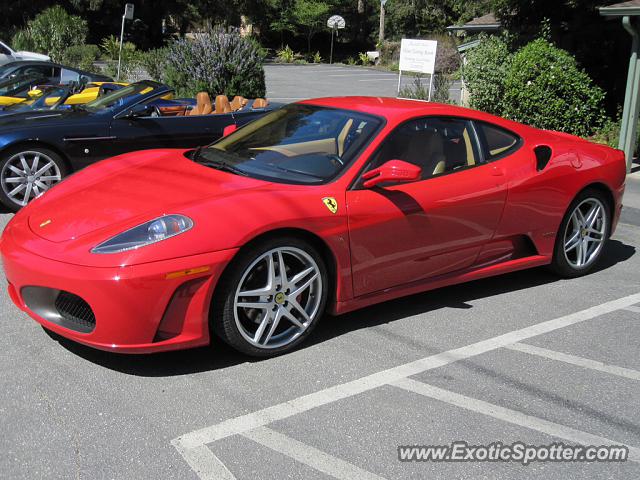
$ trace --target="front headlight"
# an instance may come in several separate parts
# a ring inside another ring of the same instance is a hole
[[[193,226],[193,221],[184,215],[172,214],[157,218],[126,231],[98,245],[91,250],[92,253],[101,254],[108,254],[124,252],[142,247],[162,241],[190,230]]]

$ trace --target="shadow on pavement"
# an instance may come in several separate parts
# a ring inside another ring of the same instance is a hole
[[[389,323],[410,316],[427,313],[445,308],[472,309],[471,301],[560,281],[559,277],[543,267],[507,274],[492,278],[470,282],[462,289],[452,286],[383,303],[337,317],[325,316],[306,342],[302,343],[301,348],[309,347],[352,331]],[[48,330],[48,335],[57,341],[66,349],[87,360],[113,370],[132,375],[155,377],[160,376],[174,376],[220,369],[240,364],[261,361],[236,352],[220,340],[214,341],[214,346],[181,351],[144,355],[128,355],[99,351],[68,340]],[[635,247],[616,240],[609,240],[603,257],[594,272],[607,269],[632,257],[636,251]]]

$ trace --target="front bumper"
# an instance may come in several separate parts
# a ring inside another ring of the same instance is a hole
[[[209,344],[208,314],[214,288],[222,272],[238,249],[234,249],[138,265],[110,268],[78,266],[42,257],[24,249],[5,233],[0,248],[10,295],[16,305],[45,327],[66,338],[97,349],[125,353],[147,353],[183,349]],[[42,304],[35,305],[30,295],[22,294],[30,291],[30,287],[39,287],[46,292],[64,291],[79,297],[89,305],[95,317],[95,325],[91,332],[85,333],[69,328],[67,323],[57,321],[56,316],[43,314]]]

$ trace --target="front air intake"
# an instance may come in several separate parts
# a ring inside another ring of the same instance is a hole
[[[71,293],[61,290],[55,301],[55,307],[61,317],[67,322],[77,326],[76,330],[83,332],[89,332],[94,330],[96,321],[95,316],[89,304],[80,297]]]

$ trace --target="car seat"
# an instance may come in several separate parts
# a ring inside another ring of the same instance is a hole
[[[196,96],[196,105],[189,113],[189,115],[206,115],[211,113],[213,109],[209,95],[207,92],[199,92]]]

